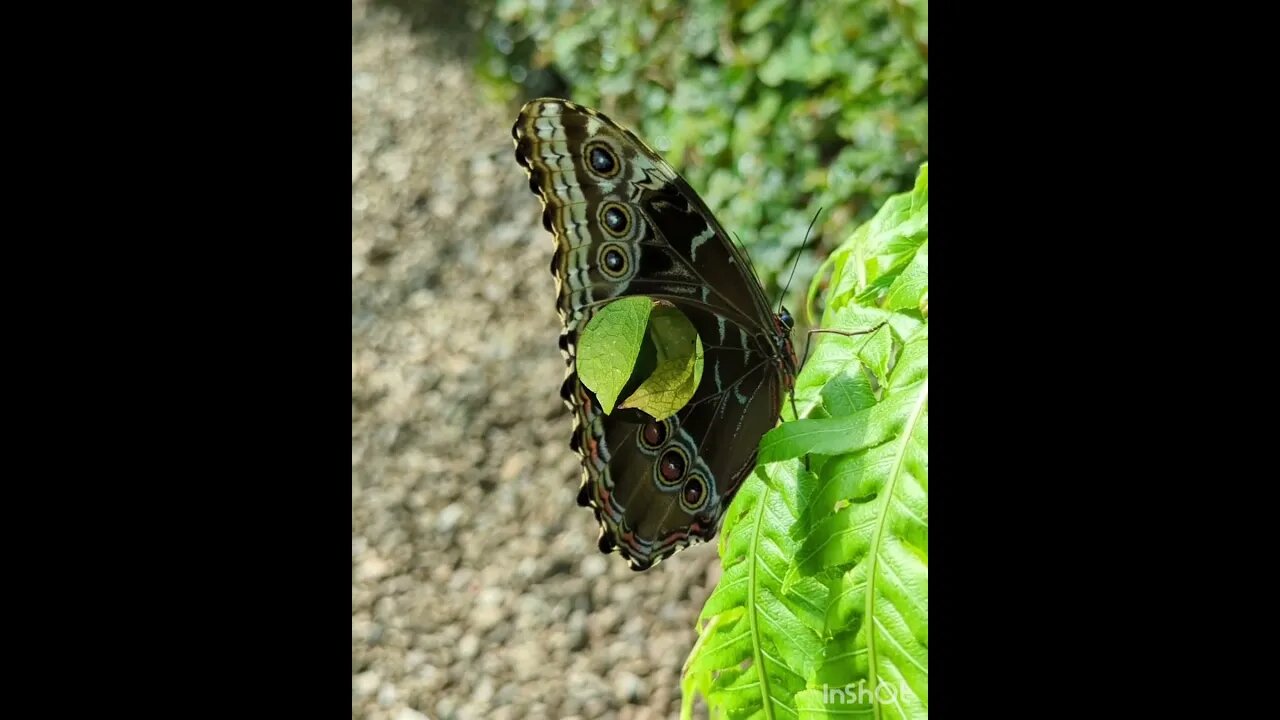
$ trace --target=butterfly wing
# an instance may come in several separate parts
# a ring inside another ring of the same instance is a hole
[[[543,225],[556,238],[551,270],[557,281],[557,307],[564,326],[559,342],[568,367],[561,394],[576,416],[571,446],[582,455],[584,471],[578,503],[593,508],[601,526],[600,547],[604,553],[617,548],[634,569],[642,570],[695,541],[712,539],[734,493],[754,463],[760,437],[776,424],[791,367],[780,362],[779,328],[755,276],[705,205],[672,168],[633,134],[597,112],[563,100],[546,98],[527,103],[513,127],[517,160],[529,173],[531,190],[543,200]],[[601,306],[633,294],[664,300],[682,310],[699,334],[705,349],[703,376],[690,402],[672,417],[659,421],[638,410],[618,410],[606,416],[593,393],[577,380],[576,345],[579,332]]]

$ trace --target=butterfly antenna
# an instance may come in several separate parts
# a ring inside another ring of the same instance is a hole
[[[823,209],[824,208],[820,207],[811,221],[806,231],[805,238],[800,249],[797,253],[793,267],[786,284],[779,299],[777,313],[781,313],[784,300],[795,273],[804,250],[806,248],[810,233],[816,221]]]

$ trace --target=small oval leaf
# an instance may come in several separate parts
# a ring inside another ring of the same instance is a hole
[[[633,296],[619,299],[599,309],[582,331],[577,350],[577,370],[580,381],[597,396],[605,414],[611,413],[619,395],[628,383],[645,339],[652,302],[648,297]]]

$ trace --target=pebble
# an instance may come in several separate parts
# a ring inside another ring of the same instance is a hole
[[[442,510],[437,517],[437,529],[442,533],[448,533],[453,531],[464,516],[466,512],[462,505],[458,503],[451,503]]]
[[[465,660],[469,660],[473,658],[477,655],[479,648],[479,640],[475,635],[467,634],[459,641],[458,648],[458,653],[459,657]]]
[[[377,672],[373,671],[367,671],[356,675],[353,679],[353,688],[356,693],[363,696],[372,695],[376,690],[380,684],[381,680]]]
[[[611,558],[601,553],[597,553],[588,556],[581,561],[580,567],[580,571],[583,577],[590,579],[596,578],[605,574],[608,569],[608,561],[611,559],[616,560],[616,558]]]
[[[449,43],[471,39],[478,30],[461,22],[458,36],[415,30],[410,14],[371,0],[352,0],[352,720],[469,720],[473,718],[668,718],[680,715],[679,670],[696,636],[694,625],[703,598],[679,585],[700,586],[719,573],[714,553],[671,558],[682,567],[634,574],[619,557],[596,551],[597,526],[589,511],[575,505],[581,467],[568,445],[571,420],[557,393],[565,369],[556,341],[555,280],[547,271],[554,243],[541,226],[541,210],[511,152],[510,129],[516,107],[488,104],[473,73],[474,62]]]
[[[615,697],[622,703],[634,703],[640,701],[645,694],[645,685],[643,680],[637,675],[631,672],[623,671],[616,676],[614,684]]]

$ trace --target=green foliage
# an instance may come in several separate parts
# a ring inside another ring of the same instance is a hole
[[[928,177],[925,163],[911,192],[891,197],[871,221],[858,228],[828,259],[832,275],[821,327],[862,335],[824,335],[796,381],[796,399],[799,415],[764,436],[755,474],[747,479],[727,514],[719,542],[724,574],[700,614],[700,636],[686,663],[684,677],[685,717],[690,717],[694,693],[703,695],[714,712],[728,717],[817,718],[857,716],[872,718],[926,718],[928,713]]]
[[[817,208],[826,207],[817,237],[840,237],[850,225],[867,219],[889,195],[909,188],[914,169],[927,158],[927,3],[923,0],[836,0],[820,3],[645,0],[632,3],[593,3],[586,0],[499,0],[486,30],[487,44],[479,66],[501,96],[514,102],[543,94],[559,94],[601,109],[638,133],[686,177],[724,224],[748,245],[767,292],[773,293]],[[805,259],[799,276],[806,277],[818,263]]]
[[[615,406],[643,410],[657,419],[663,419],[675,413],[691,399],[702,376],[704,351],[701,339],[686,316],[669,303],[653,301],[643,295],[620,298],[600,308],[584,329],[577,348],[579,380],[596,394],[605,413],[612,413]]]
[[[794,696],[806,688],[806,679],[820,666],[824,644],[823,635],[829,592],[825,584],[811,578],[804,579],[790,592],[783,592],[783,581],[800,544],[789,532],[798,520],[795,508],[786,499],[796,497],[801,483],[810,482],[799,463],[786,463],[762,470],[747,480],[732,504],[723,524],[720,544],[723,572],[718,586],[705,605],[700,618],[705,624],[685,666],[684,677],[685,718],[689,716],[695,690],[732,717],[760,714],[764,717],[794,717]]]

